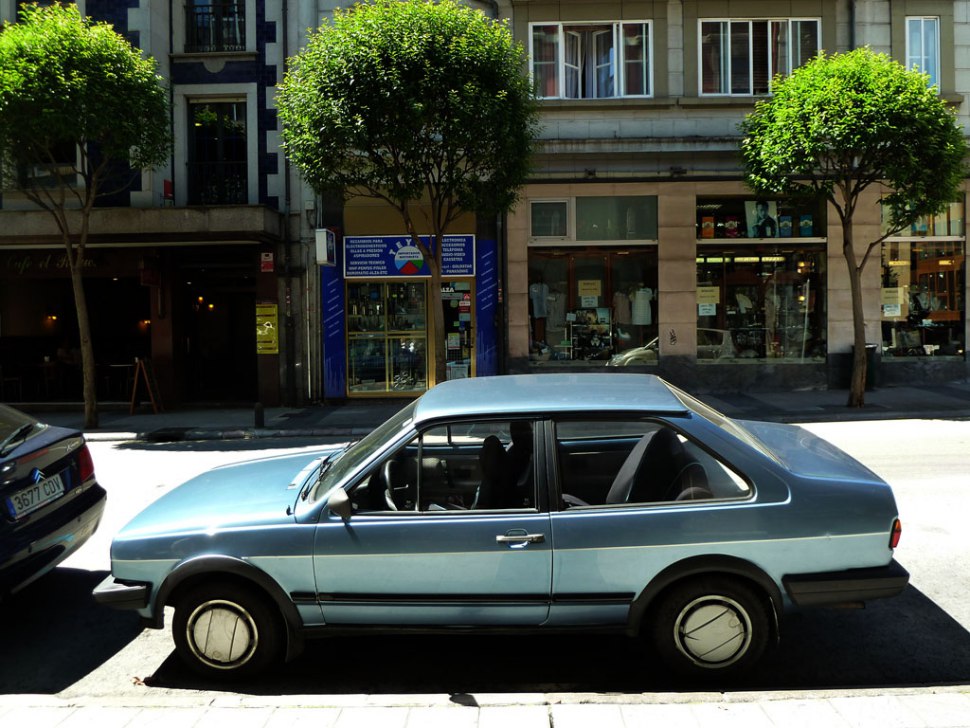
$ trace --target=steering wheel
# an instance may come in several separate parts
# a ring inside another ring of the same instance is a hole
[[[384,497],[388,510],[398,511],[398,507],[394,502],[392,495],[393,481],[393,474],[396,468],[396,461],[389,459],[384,463],[382,471],[382,476],[384,492]]]

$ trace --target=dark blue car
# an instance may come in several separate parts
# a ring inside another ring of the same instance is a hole
[[[0,598],[19,590],[51,570],[79,548],[96,530],[105,507],[106,493],[96,481],[92,458],[82,434],[75,430],[47,425],[11,407],[0,404]]]

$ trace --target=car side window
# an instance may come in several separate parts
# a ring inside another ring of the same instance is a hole
[[[501,421],[488,420],[441,425],[425,430],[378,465],[351,493],[351,501],[356,512],[400,512],[405,511],[431,513],[534,508],[536,501],[535,461],[533,454],[535,424],[529,420]]]
[[[660,422],[641,422],[571,421],[556,423],[557,470],[563,507],[602,506],[620,506],[645,503],[662,503],[747,497],[751,488],[743,476],[675,429]]]

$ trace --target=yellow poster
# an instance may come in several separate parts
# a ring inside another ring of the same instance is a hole
[[[256,303],[256,341],[258,354],[279,354],[278,320],[278,305],[274,303]]]
[[[580,297],[589,296],[595,296],[597,297],[601,295],[602,287],[601,281],[597,279],[578,280],[578,294]]]
[[[720,286],[697,286],[697,302],[699,305],[704,304],[716,304],[720,303]]]

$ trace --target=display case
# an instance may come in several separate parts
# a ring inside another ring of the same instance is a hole
[[[570,333],[571,359],[576,360],[604,360],[609,358],[613,351],[611,315],[609,308],[597,308],[593,309],[575,311],[567,316]]]

